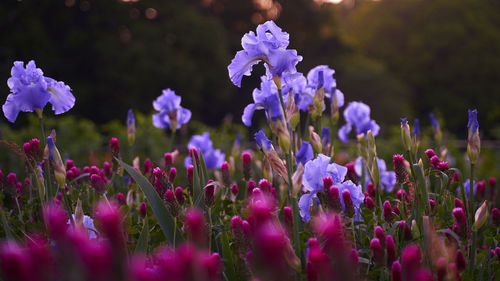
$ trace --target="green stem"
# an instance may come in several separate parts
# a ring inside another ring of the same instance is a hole
[[[473,219],[475,205],[474,204],[474,194],[473,190],[474,184],[474,164],[472,163],[470,163],[470,174],[469,193],[469,224],[471,227],[474,221],[474,217]]]
[[[50,170],[50,161],[47,159],[46,163],[44,164],[45,168],[45,174],[47,178],[47,186],[46,184],[47,190],[47,197],[48,199],[52,198],[53,195],[52,190],[52,182]],[[39,122],[41,131],[42,141],[42,146],[44,149],[47,144],[47,141],[44,129],[43,120],[43,118],[39,118]]]
[[[175,217],[174,220],[174,226],[173,241],[173,247],[175,250],[176,246],[176,240],[177,224],[177,217]]]
[[[293,168],[292,153],[292,149],[290,145],[289,151],[286,154],[287,165],[286,165],[288,177],[288,202],[292,207],[293,221],[294,219],[293,229],[293,233],[294,249],[296,253],[299,257],[303,266],[304,262],[301,251],[301,247],[299,237],[298,225],[300,220],[298,211],[297,200],[293,200],[293,185],[292,178]],[[280,87],[278,87],[279,96],[284,118],[285,122],[287,120],[286,111],[283,99],[282,92]],[[288,129],[288,123],[284,122],[287,127]]]
[[[211,247],[212,231],[212,219],[211,208],[208,208],[208,212],[209,226],[209,252],[211,252]]]

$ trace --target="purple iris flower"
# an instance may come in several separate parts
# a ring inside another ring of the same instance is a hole
[[[293,73],[284,73],[282,79],[282,91],[284,95],[284,102],[286,103],[288,99],[288,94],[293,94],[294,99],[295,103],[299,110],[300,110],[306,113],[313,104],[314,93],[314,89],[307,87],[307,81],[303,74],[299,72]]]
[[[11,70],[11,76],[7,82],[11,92],[8,96],[3,107],[3,111],[6,118],[11,122],[15,122],[19,112],[32,112],[36,110],[42,110],[49,101],[52,105],[55,114],[61,114],[66,112],[74,106],[75,98],[71,92],[71,88],[65,84],[48,77],[44,77],[41,69],[37,68],[35,63],[32,59],[24,68],[24,62],[17,60]]]
[[[308,161],[312,159],[314,155],[313,153],[313,149],[310,143],[306,141],[303,141],[301,146],[299,150],[296,155],[296,162],[298,166],[300,162],[303,165],[305,165]]]
[[[327,65],[319,65],[309,71],[307,75],[308,86],[314,89],[318,89],[323,86],[325,93],[334,93],[336,89],[336,80],[333,78],[334,70],[329,68]]]
[[[205,132],[201,135],[196,135],[192,136],[187,146],[188,150],[195,147],[199,151],[201,151],[207,170],[215,169],[220,168],[223,163],[225,159],[225,154],[219,149],[214,149],[212,141],[210,139],[210,134],[207,132]],[[186,157],[184,162],[186,167],[192,164],[192,157]]]
[[[252,122],[252,118],[255,110],[264,109],[267,117],[268,121],[277,119],[282,117],[282,111],[280,102],[278,89],[274,81],[266,76],[261,76],[261,89],[254,89],[253,94],[254,103],[249,104],[245,107],[244,112],[242,116],[242,121],[246,126],[250,127]]]
[[[370,118],[370,107],[362,102],[350,102],[343,114],[346,121],[346,124],[339,129],[338,134],[339,138],[344,142],[348,142],[348,135],[352,129],[352,126],[355,126],[356,134],[367,133],[370,129],[375,137],[377,135],[380,129],[379,125],[375,121]]]
[[[289,43],[289,34],[283,31],[272,21],[268,21],[257,27],[256,34],[252,31],[245,34],[241,41],[243,50],[238,51],[228,67],[229,76],[231,80],[236,86],[240,87],[243,76],[250,76],[253,66],[263,60],[269,66],[268,69],[272,76],[282,76],[283,72],[288,72],[292,73],[296,72],[296,64],[303,59],[297,55],[297,50],[286,50]]]
[[[470,198],[470,179],[467,179],[463,184],[463,186],[465,190],[467,198]],[[477,182],[475,181],[473,181],[473,192],[475,196],[477,192]],[[457,195],[460,195],[461,189],[460,191],[460,187],[461,186],[457,187],[456,192]]]
[[[379,171],[380,179],[380,183],[382,186],[384,191],[388,192],[392,192],[393,188],[396,183],[396,176],[394,171],[388,171],[386,165],[385,161],[383,159],[377,158],[377,163]],[[355,170],[356,174],[360,177],[362,176],[362,158],[358,157],[355,162]],[[365,183],[367,184],[371,182],[371,179],[365,165]]]
[[[153,101],[153,106],[155,110],[160,112],[153,115],[153,125],[158,128],[169,128],[173,130],[179,129],[184,124],[188,123],[191,117],[191,111],[180,106],[181,101],[181,97],[175,94],[175,92],[170,89],[166,89],[161,92],[163,93],[157,99]]]
[[[471,135],[475,134],[479,127],[479,125],[477,119],[477,110],[475,109],[473,110],[468,110],[468,114],[469,118],[468,119],[468,123],[467,127],[469,132],[469,135]]]
[[[412,135],[419,137],[420,137],[421,134],[419,122],[419,119],[415,119],[414,121]]]
[[[254,137],[261,150],[265,153],[266,153],[272,149],[272,143],[266,136],[262,129],[261,129],[256,133],[255,133]]]
[[[331,158],[322,154],[318,154],[317,158],[306,163],[304,167],[303,184],[305,189],[309,192],[302,195],[299,200],[300,215],[304,221],[310,221],[309,207],[313,205],[313,199],[317,197],[316,193],[324,189],[323,178],[330,176],[332,179],[334,185],[340,186],[344,179],[347,173],[347,168],[335,163],[330,164]]]

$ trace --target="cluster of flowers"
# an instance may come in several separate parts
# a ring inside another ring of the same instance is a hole
[[[470,175],[468,179],[449,163],[450,156],[442,140],[442,132],[434,115],[430,116],[435,146],[422,153],[419,120],[415,120],[412,132],[406,118],[401,118],[401,139],[405,153],[393,155],[393,169],[377,156],[376,138],[381,128],[370,116],[370,107],[360,102],[350,102],[343,112],[345,123],[335,134],[340,109],[344,104],[344,94],[338,90],[333,70],[324,64],[314,68],[305,76],[294,68],[302,59],[295,50],[288,50],[289,36],[270,20],[243,36],[242,47],[228,67],[230,80],[239,87],[243,76],[250,75],[253,66],[263,60],[267,69],[259,89],[253,91],[253,101],[243,111],[242,121],[247,126],[251,126],[254,110],[263,109],[273,136],[270,141],[262,128],[253,137],[261,151],[241,150],[240,139],[227,155],[213,145],[208,132],[192,136],[184,152],[175,150],[167,152],[157,161],[147,158],[142,162],[134,155],[131,167],[122,161],[119,139],[111,137],[103,165],[78,167],[72,159],[61,159],[54,130],[46,139],[42,122],[42,143],[37,139],[26,142],[20,152],[16,146],[5,142],[24,159],[27,174],[23,184],[13,172],[5,176],[0,170],[2,234],[8,239],[0,245],[0,276],[5,280],[135,280],[139,281],[174,280],[358,280],[367,279],[400,281],[495,279],[500,275],[500,213],[498,209],[496,179],[476,181],[473,168],[479,164],[480,142],[476,110],[469,111],[467,157],[470,164]],[[11,92],[3,108],[5,116],[13,122],[20,111],[36,112],[43,122],[42,109],[50,101],[57,115],[68,110],[75,104],[69,87],[44,76],[34,63],[15,62],[9,82]],[[174,133],[190,120],[191,112],[181,106],[181,98],[168,88],[153,103],[153,125]],[[348,144],[353,126],[359,155],[339,158],[334,149],[335,137]],[[128,145],[133,147],[136,131],[133,110],[127,114]]]

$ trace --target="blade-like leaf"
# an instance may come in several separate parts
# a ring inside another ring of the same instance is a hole
[[[139,186],[145,195],[147,200],[150,205],[154,215],[158,222],[168,242],[171,246],[173,241],[173,236],[174,226],[173,221],[164,203],[157,193],[154,188],[151,184],[144,176],[129,165],[118,159],[117,160],[118,162],[130,176],[132,176],[135,181]]]
[[[137,243],[135,250],[136,253],[147,253],[148,241],[149,235],[148,222],[146,218],[144,221],[144,224]]]
[[[236,278],[235,267],[231,250],[229,244],[228,232],[227,231],[223,231],[221,236],[222,242],[222,252],[223,256],[222,258],[224,262],[225,266],[225,272],[229,280],[236,280]]]

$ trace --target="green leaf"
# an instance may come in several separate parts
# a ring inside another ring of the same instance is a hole
[[[173,221],[164,203],[155,190],[151,184],[144,176],[129,165],[120,160],[116,158],[118,162],[130,176],[132,176],[135,181],[139,186],[145,195],[147,200],[150,205],[154,215],[158,222],[168,242],[171,246],[173,241],[173,236],[174,226]]]
[[[145,219],[144,220],[144,224],[141,232],[135,249],[135,253],[147,253],[148,241],[149,235],[148,222],[147,218]]]
[[[194,194],[193,192],[194,198],[194,205],[204,210],[203,197],[203,190],[201,184],[200,174],[198,170],[198,166],[196,162],[197,161],[193,161],[193,168],[194,166],[193,173],[193,186]]]
[[[82,173],[82,174],[74,179],[67,184],[70,185],[79,180],[85,177],[91,176],[90,175],[90,173]]]
[[[225,273],[227,276],[229,280],[236,280],[235,265],[233,260],[233,256],[229,245],[229,236],[227,231],[223,231],[221,236],[222,242],[222,252],[223,256],[222,258],[224,262],[225,266]]]

